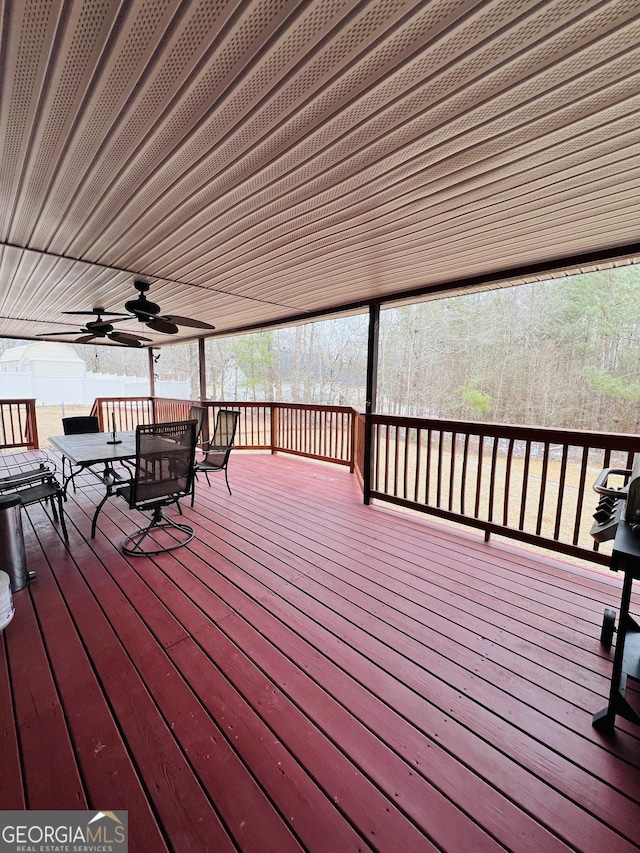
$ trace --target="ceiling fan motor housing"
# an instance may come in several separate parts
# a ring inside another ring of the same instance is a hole
[[[145,293],[149,290],[150,286],[147,282],[140,281],[136,281],[133,286],[138,290],[140,294],[136,299],[127,301],[124,306],[126,310],[136,315],[140,322],[146,322],[149,317],[143,315],[155,315],[160,313],[160,306],[147,299]]]

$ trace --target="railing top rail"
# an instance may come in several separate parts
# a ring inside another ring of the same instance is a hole
[[[94,403],[115,402],[123,403],[130,402],[151,401],[155,398],[149,396],[115,397],[102,397],[96,397]]]
[[[274,403],[266,404],[277,408],[298,409],[324,411],[329,411],[347,413],[353,413],[355,409],[351,406],[345,406],[318,404],[307,404],[283,402],[272,402]],[[238,403],[238,405],[245,405],[247,404],[242,404]]]

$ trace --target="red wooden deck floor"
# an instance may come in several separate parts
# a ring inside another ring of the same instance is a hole
[[[131,851],[360,851],[609,851],[635,851],[640,844],[640,730],[622,720],[609,738],[593,730],[590,716],[606,704],[613,655],[598,644],[604,605],[618,608],[621,584],[613,575],[580,570],[560,561],[540,561],[513,547],[483,542],[476,532],[457,532],[393,510],[363,506],[355,478],[342,469],[288,457],[236,453],[229,468],[234,496],[227,495],[222,475],[198,486],[195,509],[184,509],[198,536],[189,546],[156,558],[125,558],[118,545],[135,520],[121,499],[108,502],[95,541],[89,540],[90,516],[101,491],[92,484],[68,501],[69,550],[41,507],[31,508],[25,526],[30,569],[37,570],[37,581],[15,595],[16,617],[0,637],[0,804],[3,809],[128,809]]]

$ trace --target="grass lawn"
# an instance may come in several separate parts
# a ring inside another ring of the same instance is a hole
[[[51,448],[48,437],[63,434],[62,417],[89,415],[92,407],[88,405],[55,404],[57,405],[44,406],[38,405],[36,409],[39,443],[41,448]]]

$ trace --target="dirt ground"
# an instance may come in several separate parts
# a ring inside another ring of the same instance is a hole
[[[49,406],[37,406],[36,411],[38,430],[39,443],[41,448],[50,448],[51,446],[48,440],[49,436],[63,435],[62,417],[86,415],[90,414],[91,406],[87,406],[64,404],[58,404]]]

